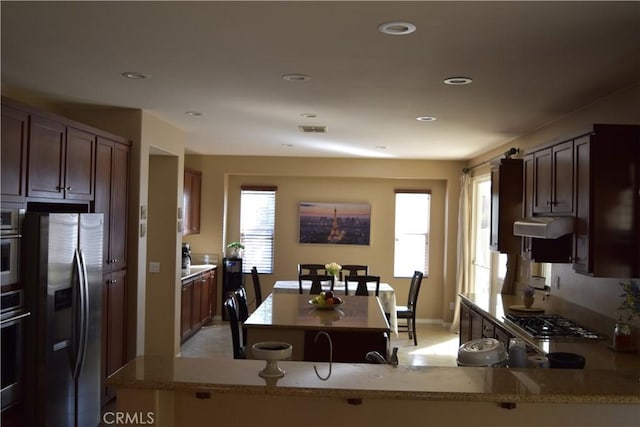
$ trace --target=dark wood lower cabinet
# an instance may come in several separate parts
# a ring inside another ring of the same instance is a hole
[[[119,271],[108,273],[103,275],[103,291],[102,295],[103,315],[102,321],[103,327],[103,336],[102,340],[103,346],[102,352],[103,356],[102,366],[103,374],[103,384],[106,378],[126,364],[127,359],[126,354],[126,339],[127,335],[126,318],[126,293],[127,289],[126,276],[127,270],[119,270]],[[115,397],[115,389],[104,386],[103,402],[106,402]]]
[[[195,334],[201,327],[209,322],[213,317],[215,308],[216,278],[215,270],[210,270],[184,280],[182,281],[180,324],[181,338],[181,342],[185,341]]]

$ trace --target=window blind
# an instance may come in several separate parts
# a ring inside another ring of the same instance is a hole
[[[272,187],[241,187],[241,207],[240,236],[241,242],[245,247],[243,255],[243,272],[250,273],[252,267],[256,266],[259,273],[273,273],[275,221],[275,211],[276,189]]]

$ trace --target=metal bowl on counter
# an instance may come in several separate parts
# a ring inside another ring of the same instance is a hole
[[[503,344],[495,338],[482,338],[467,342],[459,347],[457,361],[458,366],[469,367],[504,367],[507,363],[507,353]]]

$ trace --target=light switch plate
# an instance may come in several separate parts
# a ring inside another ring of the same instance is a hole
[[[149,272],[152,273],[159,273],[160,271],[160,263],[158,262],[149,262]]]

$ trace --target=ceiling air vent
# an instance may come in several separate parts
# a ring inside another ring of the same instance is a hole
[[[326,133],[327,131],[327,127],[325,126],[319,126],[303,125],[299,125],[299,128],[302,132],[307,133]]]

